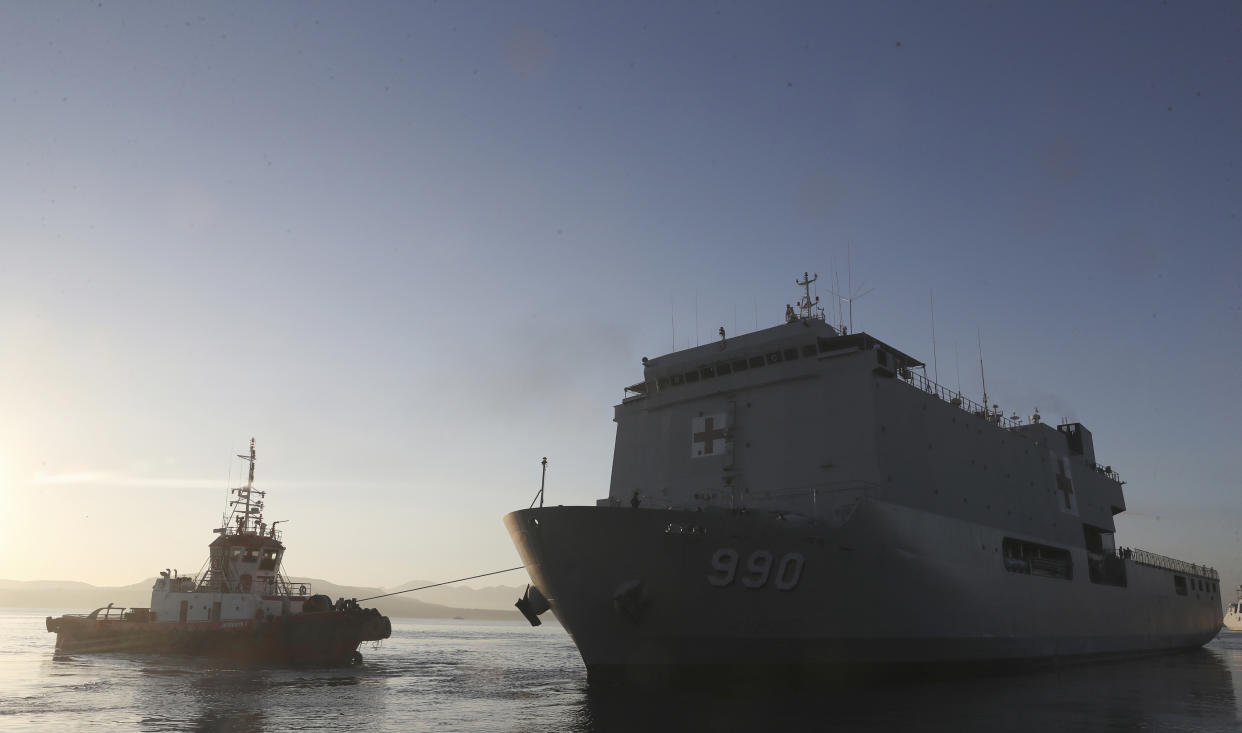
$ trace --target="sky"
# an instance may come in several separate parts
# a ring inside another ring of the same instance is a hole
[[[804,271],[818,274],[817,294],[854,293],[853,325],[928,363],[928,376],[979,401],[981,343],[990,399],[1008,413],[1080,420],[1093,432],[1098,460],[1121,472],[1130,511],[1118,517],[1117,543],[1217,566],[1225,588],[1242,583],[1242,487],[1238,422],[1242,384],[1242,6],[1235,2],[516,3],[418,2],[135,3],[129,1],[10,3],[0,7],[0,579],[133,584],[167,567],[199,571],[252,437],[258,442],[257,486],[268,491],[266,518],[285,522],[287,573],[387,588],[414,579],[445,580],[521,565],[500,518],[532,502],[546,455],[548,503],[588,504],[607,495],[614,435],[612,408],[642,375],[640,358],[779,323]],[[526,582],[518,572],[482,584]]]

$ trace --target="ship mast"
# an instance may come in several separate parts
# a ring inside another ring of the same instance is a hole
[[[812,301],[811,294],[810,285],[818,280],[818,273],[812,276],[809,272],[804,272],[804,279],[800,281],[795,280],[795,284],[804,288],[804,297],[798,301],[798,307],[801,319],[807,319],[818,318],[820,321],[824,319],[823,309],[819,305],[819,298],[817,295]]]
[[[262,520],[263,499],[265,492],[253,489],[256,455],[255,440],[252,436],[250,443],[250,455],[238,454],[238,457],[249,462],[249,470],[247,483],[245,487],[231,489],[239,496],[230,502],[230,506],[234,507],[232,511],[237,533],[242,534],[252,533],[256,528],[261,534],[263,525]]]

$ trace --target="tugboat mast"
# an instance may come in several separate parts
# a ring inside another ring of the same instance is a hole
[[[249,456],[239,453],[237,457],[249,462],[247,486],[231,490],[239,496],[230,502],[237,527],[236,531],[239,535],[249,533],[255,529],[261,534],[263,530],[262,514],[263,504],[262,498],[266,492],[254,490],[253,486],[256,456],[255,440],[252,436]],[[256,493],[260,498],[253,498]],[[250,521],[254,514],[254,522]]]

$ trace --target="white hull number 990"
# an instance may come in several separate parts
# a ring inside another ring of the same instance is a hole
[[[773,554],[767,550],[757,550],[747,558],[743,569],[741,581],[744,587],[754,589],[762,588],[771,580],[778,591],[789,591],[796,587],[800,579],[804,563],[804,556],[796,551],[782,555],[773,572]],[[725,587],[731,585],[738,574],[739,553],[731,548],[722,548],[715,551],[711,559],[712,570],[707,577],[709,584],[716,587]]]

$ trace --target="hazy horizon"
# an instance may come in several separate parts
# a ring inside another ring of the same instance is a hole
[[[445,582],[423,578],[409,580],[385,586],[353,583],[345,579],[322,578],[300,575],[288,575],[290,582],[300,582],[323,581],[338,586],[376,588],[382,590],[397,590],[407,586],[434,585],[440,587],[459,587],[474,591],[481,590],[491,590],[499,588],[523,590],[528,582],[523,574],[521,582],[488,582],[480,580],[441,584]],[[155,580],[158,574],[119,584],[98,584],[67,578],[44,578],[28,580],[18,580],[10,578],[0,578],[0,584],[84,584],[96,588],[128,587],[142,584]],[[195,572],[183,572],[178,568],[179,574],[193,576]],[[519,577],[519,572],[514,570],[514,577]]]
[[[1165,5],[1139,3],[607,4],[543,3],[19,3],[0,9],[0,156],[7,172],[0,193],[0,578],[128,584],[169,567],[200,568],[253,435],[268,521],[283,520],[287,573],[390,588],[411,578],[450,579],[520,565],[500,517],[531,502],[548,456],[547,503],[589,504],[609,493],[614,405],[641,376],[641,358],[780,323],[804,270],[819,274],[818,295],[853,285],[855,326],[928,363],[929,376],[980,401],[979,332],[990,399],[1008,413],[1080,420],[1093,432],[1098,460],[1121,472],[1129,510],[1118,518],[1117,543],[1216,566],[1230,589],[1242,579],[1242,522],[1235,414],[1242,403],[1242,96],[1242,5],[1226,2]]]

